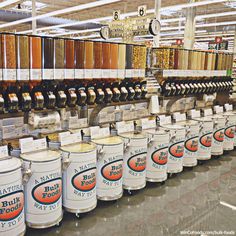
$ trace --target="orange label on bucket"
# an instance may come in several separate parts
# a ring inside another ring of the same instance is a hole
[[[224,129],[219,129],[221,130],[217,130],[213,135],[214,139],[219,142],[223,142],[224,140]]]
[[[226,128],[224,134],[229,138],[234,138],[234,126],[229,126],[231,127]]]
[[[96,185],[96,169],[95,167],[93,168],[88,169],[76,174],[72,179],[72,184],[74,188],[80,191],[86,192],[90,191],[94,189]]]
[[[177,143],[172,144],[169,148],[169,153],[173,156],[177,158],[182,158],[184,153],[184,142],[182,141]]]
[[[186,139],[185,146],[185,147],[188,151],[192,152],[196,152],[198,149],[198,137],[194,137],[192,138],[191,138],[187,140]]]
[[[24,195],[22,190],[14,192],[1,196],[0,199],[0,221],[8,221],[12,220],[16,218],[22,213],[24,206]]]
[[[61,178],[57,178],[39,184],[34,187],[32,191],[32,195],[35,201],[41,204],[46,205],[54,204],[56,202],[60,199],[62,192],[62,183]]]
[[[164,147],[166,148],[162,148],[157,150],[152,153],[151,157],[153,162],[159,165],[163,165],[167,164],[168,156],[168,147]]]
[[[200,142],[203,146],[207,147],[211,147],[212,143],[212,135],[211,137],[212,133],[210,133],[212,132],[208,133],[204,135],[200,138]]]
[[[141,172],[145,170],[146,168],[146,152],[142,152],[144,153],[140,153],[133,156],[128,159],[127,163],[130,169],[136,172]]]
[[[120,160],[113,161],[104,165],[101,170],[101,173],[104,178],[110,181],[117,181],[121,179],[122,177],[122,167],[123,161],[122,159],[118,159]]]

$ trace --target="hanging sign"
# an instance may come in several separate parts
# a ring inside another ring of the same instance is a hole
[[[120,11],[119,10],[115,10],[114,12],[113,10],[113,21],[121,20],[120,19]]]
[[[146,5],[142,5],[138,7],[138,16],[142,17],[145,16],[146,16],[147,6]]]
[[[151,35],[156,36],[160,31],[161,26],[160,21],[159,21],[156,19],[152,19],[149,24],[149,30],[150,34],[153,34]]]

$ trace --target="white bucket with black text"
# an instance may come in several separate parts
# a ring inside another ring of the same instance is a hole
[[[200,122],[199,139],[197,155],[197,160],[207,160],[211,159],[212,138],[213,132],[213,121],[211,118],[205,117],[201,117],[203,118],[195,118],[195,120]]]
[[[24,235],[26,229],[24,211],[24,196],[22,180],[21,164],[20,160],[14,157],[7,156],[0,158],[0,236],[19,236]]]
[[[175,125],[168,124],[170,125],[163,125],[164,130],[166,129],[170,131],[170,140],[168,150],[168,156],[167,169],[167,173],[177,173],[182,172],[183,168],[183,159],[184,151],[185,133],[186,135],[185,129],[184,127],[174,124]]]
[[[216,156],[222,155],[223,154],[223,150],[224,134],[225,128],[226,118],[220,115],[215,115],[211,117],[213,120],[213,135],[212,144],[211,155]]]
[[[47,228],[59,224],[62,219],[63,214],[62,209],[62,182],[61,159],[60,152],[56,151],[48,150],[40,150],[42,151],[37,151],[21,154],[21,157],[23,161],[23,166],[24,172],[29,175],[25,175],[25,179],[26,183],[24,187],[25,195],[25,207],[26,223],[29,227],[36,228]]]
[[[123,188],[127,190],[138,190],[144,188],[146,185],[146,167],[147,145],[147,136],[141,133],[129,132],[127,133],[123,133],[119,135],[119,136],[123,138],[125,148],[124,149],[124,153],[123,176]]]
[[[96,207],[97,203],[96,192],[96,146],[91,143],[81,142],[63,146],[59,149],[62,151],[63,175],[63,206],[66,211],[73,213],[83,213],[88,212],[92,210]]]
[[[149,182],[162,182],[166,180],[167,178],[167,170],[168,154],[169,136],[169,132],[167,131],[159,131],[154,129],[152,130],[146,130],[147,135],[148,139],[147,160],[146,161],[146,180]]]
[[[192,167],[197,165],[197,156],[198,146],[199,132],[200,127],[199,122],[192,120],[186,120],[188,121],[178,122],[178,125],[184,126],[186,130],[186,136],[184,146],[183,165],[185,167]]]
[[[230,151],[234,149],[234,140],[235,136],[236,118],[236,114],[229,112],[225,113],[223,115],[226,119],[224,135],[223,150],[226,151]]]
[[[112,137],[109,137],[91,140],[97,145],[97,168],[96,183],[97,199],[107,201],[116,200],[122,197],[123,193],[122,182],[123,158],[124,151],[122,138],[116,136]]]

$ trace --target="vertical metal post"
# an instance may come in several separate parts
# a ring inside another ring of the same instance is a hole
[[[36,0],[32,0],[32,17],[35,17],[36,15]],[[32,20],[32,33],[34,36],[37,32],[36,31],[37,24],[36,20]]]
[[[195,38],[195,23],[196,9],[195,7],[191,7],[186,10],[186,20],[184,36],[184,48],[189,49],[193,49]],[[189,0],[189,3],[191,3],[195,2],[195,0]]]
[[[236,28],[235,26],[235,30],[234,43],[233,48],[234,58],[236,58]]]
[[[155,17],[159,22],[161,18],[160,9],[161,11],[161,0],[155,0]],[[153,46],[155,47],[159,47],[160,43],[160,30],[157,35],[153,37]]]

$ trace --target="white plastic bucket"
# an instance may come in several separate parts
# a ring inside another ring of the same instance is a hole
[[[222,116],[218,115],[214,115],[216,116],[212,116],[213,122],[213,135],[212,146],[211,155],[216,156],[222,155],[223,154],[223,150],[224,134],[226,118]]]
[[[24,211],[24,195],[22,182],[21,161],[14,157],[5,157],[0,159],[0,236],[6,236],[13,235],[11,236],[20,235],[24,235],[26,229]]]
[[[184,126],[186,130],[186,136],[184,146],[183,165],[185,167],[192,167],[197,165],[197,157],[199,133],[200,125],[199,127],[199,122],[191,120],[186,120],[188,121],[180,122],[179,121],[178,125]]]
[[[73,213],[83,213],[88,212],[92,210],[96,207],[97,203],[96,192],[96,147],[94,144],[81,142],[61,147],[63,162],[63,206],[66,211]]]
[[[25,207],[26,223],[29,227],[36,228],[47,228],[58,224],[62,219],[62,201],[61,197],[62,193],[62,180],[61,161],[60,152],[56,151],[48,150],[43,150],[22,154],[20,155],[23,161],[23,165],[24,171],[28,173],[28,179],[24,189],[25,191]]]
[[[195,120],[200,122],[199,141],[198,145],[197,160],[207,160],[211,159],[212,138],[213,132],[213,121],[211,118],[203,117],[201,118],[196,118]]]
[[[110,137],[98,139],[94,139],[93,141],[97,146],[97,198],[100,200],[107,201],[116,200],[122,197],[123,193],[122,183],[123,161],[123,157],[124,151],[122,138],[115,136],[114,137]]]
[[[148,141],[147,157],[146,164],[146,180],[149,182],[162,182],[166,180],[167,178],[167,170],[168,154],[169,136],[169,132],[167,131],[147,130],[146,133],[147,133]]]
[[[125,146],[124,154],[123,175],[123,188],[127,190],[138,190],[144,188],[146,185],[146,167],[147,145],[147,138],[144,134],[140,133],[128,132],[130,133],[125,133],[118,135],[123,138]]]
[[[236,118],[236,114],[230,113],[226,113],[222,115],[227,118],[226,119],[224,135],[223,150],[226,151],[230,151],[234,149],[234,140],[235,136]]]
[[[168,156],[167,169],[167,173],[177,173],[182,172],[183,168],[183,161],[184,149],[185,133],[186,135],[185,129],[184,127],[177,125],[164,125],[163,128],[169,130],[170,132],[170,140],[168,150]]]

